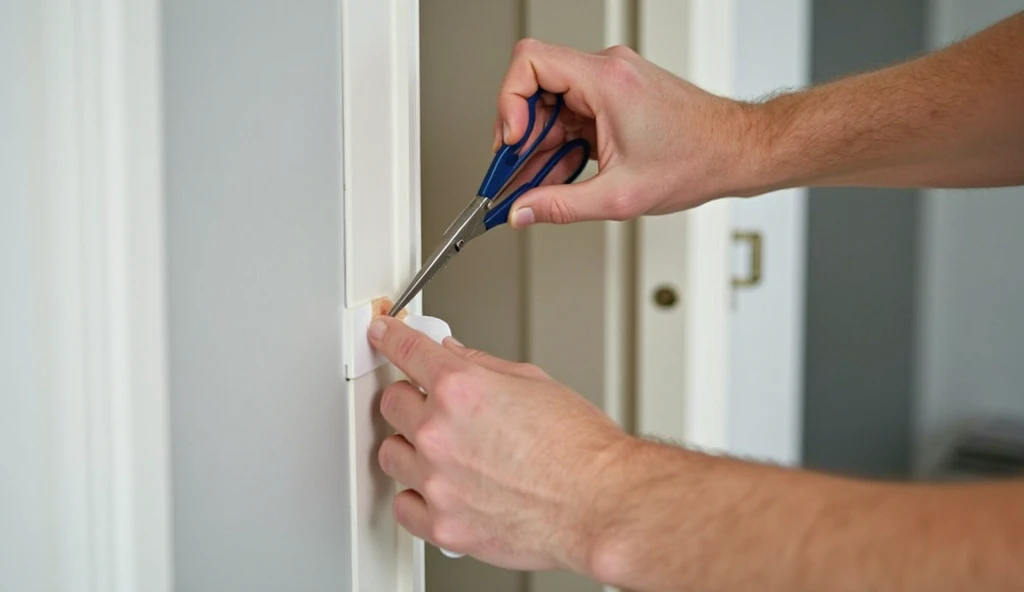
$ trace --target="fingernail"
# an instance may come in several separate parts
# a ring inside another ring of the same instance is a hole
[[[464,344],[454,337],[449,336],[445,338],[445,341],[451,342],[453,344],[459,347],[464,348]]]
[[[377,319],[372,322],[368,331],[368,335],[371,341],[379,342],[382,341],[385,336],[388,329],[386,322],[381,319]]]
[[[533,210],[528,207],[522,207],[513,214],[513,226],[517,228],[524,228],[535,223],[535,215]]]
[[[507,122],[503,122],[503,140],[506,144],[508,142],[508,138],[510,133],[510,129],[508,124]]]

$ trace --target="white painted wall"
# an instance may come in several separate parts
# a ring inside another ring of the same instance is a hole
[[[928,192],[923,207],[918,348],[919,357],[915,443],[915,465],[919,470],[929,468],[958,424],[973,417],[989,415],[1013,415],[1024,418],[1024,318],[1024,260],[1020,229],[1024,218],[1024,187],[992,190],[945,190]],[[939,47],[976,31],[1016,11],[1024,10],[1024,0],[932,0],[931,45]]]
[[[41,256],[35,203],[39,190],[39,144],[42,137],[40,104],[40,7],[30,2],[0,2],[0,402],[4,405],[0,417],[0,526],[0,590],[50,590],[56,582],[53,563],[57,542],[53,526],[54,457],[46,427],[52,417],[52,401],[38,379],[40,318],[36,303],[39,297],[35,269]]]
[[[348,447],[346,390],[340,367],[338,312],[343,299],[340,253],[341,196],[339,15],[336,1],[310,2],[299,9],[285,2],[247,2],[243,11],[231,1],[186,0],[164,3],[163,19],[169,333],[175,577],[178,590],[194,592],[229,590],[344,590],[353,566],[349,564],[350,477],[346,460]]]
[[[400,533],[390,514],[394,484],[376,467],[376,445],[384,430],[376,408],[384,370],[346,383],[342,374],[339,315],[352,299],[398,292],[418,258],[418,124],[415,3],[315,2],[298,9],[276,2],[249,2],[242,14],[232,2],[155,2],[77,1],[0,4],[0,403],[0,591],[396,590],[421,592],[422,547]],[[173,469],[174,588],[171,587],[166,508],[169,470]],[[170,318],[171,416],[165,415],[164,312]],[[358,223],[374,231],[370,245],[356,243],[342,261],[344,237]],[[373,163],[350,159],[343,199],[342,127],[346,144],[362,147]],[[349,121],[358,115],[375,124],[360,136]],[[168,467],[166,429],[171,429],[173,467]],[[165,204],[167,261],[163,256]]]

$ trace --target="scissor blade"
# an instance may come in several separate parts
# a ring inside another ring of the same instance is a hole
[[[435,250],[424,265],[418,270],[409,284],[395,302],[388,315],[394,317],[412,301],[433,278],[436,273],[445,266],[454,254],[453,245],[450,241],[444,240]]]
[[[410,283],[398,298],[389,312],[389,316],[395,316],[411,302],[433,278],[438,273],[450,262],[451,258],[463,248],[467,242],[484,231],[482,220],[487,211],[490,202],[488,198],[476,197],[463,211],[449,227],[440,243],[415,275]]]

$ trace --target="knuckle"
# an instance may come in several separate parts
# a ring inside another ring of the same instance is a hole
[[[515,45],[513,51],[513,55],[518,57],[529,54],[535,53],[539,51],[544,43],[536,39],[527,37],[519,40]]]
[[[620,191],[616,191],[605,200],[604,209],[610,220],[621,221],[631,218],[634,214],[633,207],[634,201],[630,192]]]
[[[485,351],[478,349],[473,349],[467,348],[464,353],[466,360],[474,364],[479,365],[485,364],[493,357]],[[466,375],[466,372],[461,373]]]
[[[467,348],[464,352],[465,358],[470,361],[477,362],[488,359],[488,354],[478,349]]]
[[[419,334],[414,333],[401,338],[396,345],[395,351],[399,361],[404,362],[411,360],[422,347],[423,339]]]
[[[631,58],[637,55],[633,49],[625,45],[619,44],[607,48],[606,53],[611,56],[618,58],[625,59]]]
[[[429,504],[434,507],[443,508],[447,499],[446,488],[440,480],[434,477],[429,477],[424,479],[420,488],[420,493]]]
[[[389,417],[395,412],[398,406],[398,398],[396,394],[396,385],[391,385],[386,388],[381,395],[380,408],[382,415]]]
[[[378,463],[383,471],[388,475],[392,474],[393,462],[391,453],[389,452],[390,448],[389,440],[385,440],[378,449]]]
[[[435,400],[442,409],[458,409],[469,412],[479,408],[482,376],[487,371],[479,366],[470,366],[465,368],[452,369],[440,375],[435,384]]]
[[[636,85],[637,79],[637,72],[635,66],[628,60],[620,56],[611,56],[603,62],[602,69],[602,74],[605,80],[610,83],[610,86],[621,90],[629,89]]]
[[[424,458],[430,461],[435,462],[445,457],[449,449],[447,438],[437,424],[429,421],[427,421],[417,428],[413,436],[416,447]]]
[[[434,392],[432,393],[438,400],[444,400],[453,397],[458,397],[466,388],[466,383],[468,379],[468,372],[463,369],[450,366],[446,366],[437,370],[434,380]]]
[[[435,544],[443,548],[454,551],[459,551],[462,547],[463,543],[458,525],[451,519],[444,516],[441,516],[435,519],[430,529],[430,537]]]
[[[535,378],[544,379],[549,378],[549,375],[542,369],[534,364],[526,363],[517,363],[517,369],[524,374]]]
[[[395,518],[399,524],[408,525],[412,521],[413,517],[409,510],[410,506],[406,497],[398,494],[394,499],[392,507]]]
[[[569,224],[576,221],[576,217],[575,213],[565,200],[561,199],[553,199],[550,201],[549,212],[550,221],[554,224]]]

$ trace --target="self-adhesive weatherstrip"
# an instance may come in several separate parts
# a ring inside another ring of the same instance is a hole
[[[345,359],[343,365],[346,380],[354,380],[371,372],[389,362],[375,350],[368,341],[367,334],[370,323],[378,316],[386,315],[391,307],[391,301],[386,298],[380,298],[353,308],[345,309],[342,317]],[[438,344],[446,337],[452,336],[451,328],[444,320],[434,317],[409,314],[403,310],[397,317],[412,328],[425,334]],[[459,558],[465,555],[439,548],[444,555],[451,558]]]

